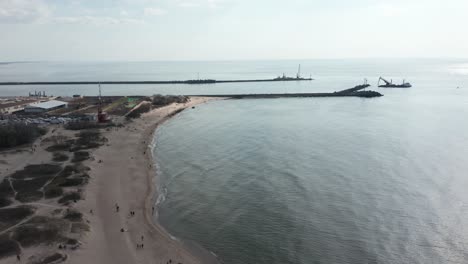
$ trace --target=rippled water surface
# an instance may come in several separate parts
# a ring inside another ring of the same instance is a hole
[[[372,99],[346,98],[320,98],[216,101],[183,112],[158,130],[155,152],[167,198],[160,207],[160,221],[172,234],[184,239],[196,241],[219,256],[227,264],[266,263],[468,263],[468,87],[455,88],[468,85],[466,77],[449,68],[445,71],[428,67],[426,80],[420,68],[409,71],[419,83],[410,89],[378,89],[386,96]]]

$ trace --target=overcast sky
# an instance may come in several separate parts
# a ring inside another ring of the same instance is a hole
[[[468,58],[468,0],[222,0],[0,0],[0,61],[43,60],[237,60],[246,59],[299,59],[332,58],[400,57],[437,57]]]

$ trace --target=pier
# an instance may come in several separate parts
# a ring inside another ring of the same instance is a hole
[[[279,82],[302,81],[312,81],[312,78],[303,78],[299,77],[295,78],[282,76],[283,77],[279,77],[271,79],[260,79],[238,80],[221,80],[207,79],[185,80],[179,81],[175,80],[171,81],[43,81],[21,82],[0,82],[0,85],[87,85],[110,84],[116,85],[123,84],[183,84],[188,84],[192,85],[199,84],[205,84],[228,83],[242,83],[265,82]]]
[[[371,86],[368,84],[362,84],[364,85],[359,85],[352,88],[330,93],[294,93],[272,94],[229,94],[207,95],[188,95],[190,96],[213,97],[224,97],[234,99],[260,99],[283,98],[293,98],[316,97],[359,97],[368,98],[379,97],[384,96],[380,93],[375,91],[361,91],[364,89]]]

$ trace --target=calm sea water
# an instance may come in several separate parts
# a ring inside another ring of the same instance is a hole
[[[443,88],[449,89],[464,85],[468,89],[467,77],[468,73],[468,60],[423,60],[371,59],[355,60],[251,61],[197,62],[95,62],[91,63],[79,62],[40,62],[18,63],[0,63],[0,82],[18,81],[115,81],[132,80],[136,81],[149,80],[183,80],[200,78],[221,79],[236,79],[273,78],[284,73],[289,76],[295,76],[299,63],[302,67],[301,71],[303,76],[311,76],[316,79],[310,82],[266,83],[253,83],[249,84],[239,83],[203,85],[102,85],[103,95],[141,95],[164,94],[204,94],[298,92],[333,91],[351,87],[362,82],[364,78],[368,78],[369,82],[375,85],[380,74],[399,82],[405,78],[425,91],[430,89],[437,93],[447,93]],[[43,86],[0,86],[0,96],[7,96],[26,95],[30,92],[36,90],[45,91],[50,95],[70,96],[74,94],[91,95],[98,95],[97,85],[61,85],[55,86],[45,85]]]
[[[193,86],[175,85],[103,86],[104,94],[200,94],[333,91],[354,86],[366,78],[384,97],[371,99],[351,98],[326,98],[234,100],[212,102],[183,112],[158,129],[155,151],[165,199],[160,205],[159,221],[173,234],[179,238],[196,242],[216,254],[226,264],[318,263],[468,263],[468,60],[320,60],[314,61],[212,62],[86,63],[28,63],[0,65],[0,81],[113,80],[164,80],[197,78],[198,71],[201,78],[227,79],[270,78],[281,74],[294,75],[300,62],[305,76],[311,73],[316,80],[308,82],[198,85]],[[58,95],[86,94],[95,96],[97,89],[93,86],[0,87],[0,95],[23,95],[35,89]],[[378,89],[375,85],[380,74],[399,81],[404,77],[415,86],[410,89]]]
[[[324,90],[352,84],[348,80],[369,76],[390,72],[393,78],[405,75],[415,86],[410,89],[378,89],[385,97],[371,99],[349,98],[320,98],[217,101],[185,111],[159,129],[155,151],[166,198],[160,206],[160,221],[174,236],[197,242],[218,255],[223,262],[230,264],[261,263],[267,264],[276,263],[468,263],[468,79],[465,63],[425,61],[398,64],[394,61],[388,64],[348,62],[325,63],[320,69]],[[248,84],[252,90],[264,88]],[[287,89],[296,89],[294,82]]]

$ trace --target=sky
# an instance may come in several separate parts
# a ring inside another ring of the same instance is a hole
[[[407,57],[416,58],[468,58],[468,0],[217,0],[0,0],[0,61],[32,61],[47,60],[70,61],[143,61],[166,60],[253,60],[298,59]]]

